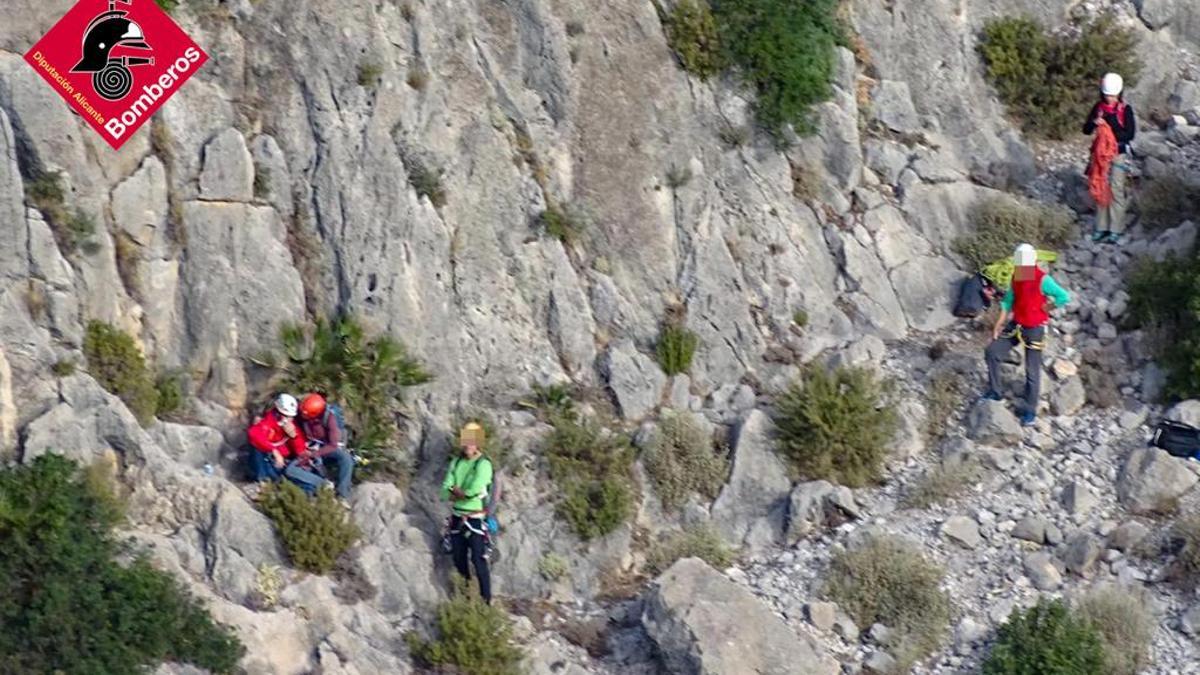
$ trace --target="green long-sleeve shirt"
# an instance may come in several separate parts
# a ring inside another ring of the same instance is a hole
[[[457,485],[466,495],[465,499],[454,501],[452,506],[455,513],[460,515],[480,512],[484,510],[483,498],[493,479],[493,468],[491,462],[486,457],[480,456],[473,460],[462,458],[452,458],[442,485],[441,495],[443,499],[451,499],[451,489]]]
[[[1047,274],[1042,278],[1041,288],[1042,294],[1054,301],[1055,307],[1060,307],[1066,305],[1070,299],[1069,293],[1059,285],[1051,276]],[[1011,311],[1014,300],[1014,295],[1011,286],[1005,294],[1001,302],[1001,309],[1006,312]]]

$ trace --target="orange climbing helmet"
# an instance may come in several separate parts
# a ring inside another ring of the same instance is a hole
[[[312,393],[305,396],[299,406],[301,417],[308,419],[315,419],[321,417],[325,412],[327,406],[326,399],[319,394]]]

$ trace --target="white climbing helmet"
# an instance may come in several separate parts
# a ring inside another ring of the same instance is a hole
[[[293,417],[297,415],[298,409],[298,402],[295,397],[287,393],[283,393],[278,396],[275,402],[275,407],[277,411],[286,416]]]
[[[1123,79],[1118,73],[1107,73],[1102,77],[1101,90],[1102,94],[1115,96],[1120,94],[1123,90]]]
[[[1018,267],[1028,267],[1036,265],[1037,259],[1037,253],[1034,247],[1027,243],[1022,243],[1016,247],[1014,254],[1014,265]]]

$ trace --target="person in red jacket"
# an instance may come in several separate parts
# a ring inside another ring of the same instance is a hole
[[[295,420],[298,409],[298,402],[294,396],[285,393],[278,396],[272,409],[268,411],[248,429],[247,436],[252,448],[250,455],[251,469],[254,479],[259,482],[278,480],[281,476],[285,476],[311,494],[325,482],[320,476],[300,466],[298,460],[306,453],[306,440]]]
[[[1014,252],[1014,274],[1011,286],[1001,302],[1001,312],[993,330],[993,340],[985,350],[989,388],[982,398],[999,401],[1003,399],[1001,388],[1000,364],[1014,347],[1021,343],[1025,348],[1026,378],[1023,407],[1020,417],[1021,425],[1028,426],[1035,422],[1041,387],[1043,352],[1051,309],[1065,305],[1071,300],[1069,294],[1050,276],[1037,267],[1037,252],[1031,244],[1021,243]]]

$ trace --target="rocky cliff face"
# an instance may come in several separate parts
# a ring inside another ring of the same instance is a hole
[[[729,79],[701,84],[677,68],[653,2],[568,3],[557,0],[494,0],[460,3],[210,0],[185,2],[176,17],[214,60],[119,152],[112,152],[61,104],[19,56],[72,3],[16,1],[0,34],[0,327],[0,457],[21,462],[52,449],[86,458],[113,451],[133,492],[135,533],[250,643],[249,672],[409,672],[399,632],[440,598],[432,535],[439,512],[428,489],[368,485],[357,490],[353,514],[367,535],[359,559],[380,594],[368,602],[344,604],[327,578],[293,578],[272,613],[245,607],[258,566],[283,563],[265,520],[232,484],[245,406],[263,391],[262,373],[249,361],[275,346],[281,326],[343,310],[403,339],[437,378],[416,391],[408,452],[422,460],[421,481],[438,472],[452,415],[469,405],[505,412],[533,384],[572,383],[603,392],[629,424],[650,418],[664,400],[736,429],[733,477],[709,513],[725,536],[768,557],[790,532],[825,527],[817,503],[857,508],[839,491],[794,495],[790,481],[770,484],[778,461],[767,446],[769,423],[756,397],[781,392],[805,361],[824,355],[846,362],[882,363],[886,342],[930,340],[953,325],[947,299],[961,273],[948,242],[969,227],[967,211],[978,199],[1041,184],[1033,151],[1008,121],[981,78],[973,37],[988,16],[1028,12],[1052,24],[1107,3],[1030,0],[863,0],[849,3],[864,52],[839,51],[833,99],[821,106],[819,132],[780,152],[762,137],[734,146],[719,139],[751,124],[746,92]],[[501,590],[510,595],[592,598],[605,571],[631,565],[629,529],[583,550],[556,520],[537,481],[514,488]],[[86,374],[55,380],[50,365],[79,352],[87,320],[110,321],[136,336],[154,363],[187,372],[197,426],[158,423],[145,430]],[[1200,104],[1192,58],[1200,15],[1188,2],[1111,3],[1141,32],[1149,72],[1134,99],[1190,111]],[[63,172],[69,203],[97,220],[94,253],[61,251],[43,214],[31,207],[23,179],[50,169]],[[663,633],[668,667],[685,673],[698,632],[671,607],[676,590],[658,590],[642,642]],[[701,342],[690,375],[668,379],[651,357],[661,321],[679,311]],[[541,634],[531,668],[546,673],[562,658],[583,671],[656,667],[633,648],[600,662]],[[551,204],[568,206],[583,228],[570,244],[541,232],[536,217]],[[502,423],[529,464],[543,429],[525,415],[505,413]],[[537,575],[538,557],[551,550],[571,556],[578,573],[567,589]],[[813,200],[796,197],[796,175],[814,171],[820,186]],[[684,579],[687,568],[662,582],[709,587],[726,580]],[[667,525],[646,506],[638,524],[653,531]],[[430,173],[438,175],[442,196],[414,188]],[[919,454],[923,442],[911,428],[905,454]],[[786,521],[789,504],[818,521]],[[798,310],[809,316],[803,331],[793,324]]]

